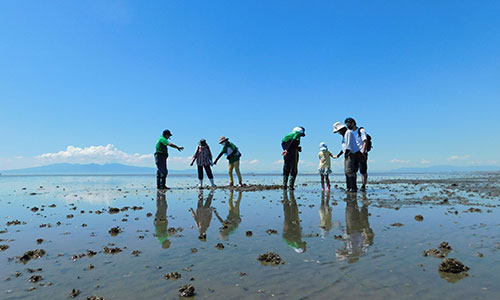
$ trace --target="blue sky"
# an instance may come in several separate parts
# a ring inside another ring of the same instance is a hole
[[[151,155],[162,129],[169,128],[173,133],[173,142],[186,148],[184,152],[171,151],[171,168],[184,169],[200,138],[206,138],[214,153],[219,151],[218,136],[226,135],[240,147],[245,170],[280,170],[280,139],[296,125],[305,126],[307,135],[304,139],[301,170],[314,170],[317,165],[318,144],[324,140],[335,153],[340,148],[340,137],[332,134],[331,124],[351,116],[373,136],[374,148],[370,154],[370,170],[387,170],[405,166],[458,165],[500,165],[498,112],[500,107],[500,3],[495,1],[127,1],[0,1],[0,127],[0,169],[11,169],[58,162],[120,162],[143,166],[154,166]],[[333,169],[341,171],[339,160]]]

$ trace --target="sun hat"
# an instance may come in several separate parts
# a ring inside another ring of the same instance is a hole
[[[226,141],[228,140],[228,138],[223,136],[222,135],[219,139],[219,144],[221,144]]]
[[[298,126],[292,129],[294,130],[291,131],[295,132],[298,132],[302,134],[305,134],[305,128],[301,126]]]
[[[319,144],[320,151],[324,151],[328,150],[328,147],[326,143],[322,142]]]
[[[339,122],[337,122],[332,125],[333,127],[333,133],[337,133],[339,131],[344,128],[345,128],[347,127],[343,124]]]

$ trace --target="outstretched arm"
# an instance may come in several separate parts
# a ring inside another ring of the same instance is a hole
[[[217,162],[223,154],[223,152],[221,152],[217,157],[214,162],[214,164],[215,166]]]
[[[172,143],[169,143],[168,146],[169,146],[178,150],[178,151],[182,151],[184,148],[185,147],[180,147]]]

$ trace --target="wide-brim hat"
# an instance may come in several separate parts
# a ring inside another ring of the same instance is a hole
[[[222,135],[219,139],[219,144],[220,144],[228,140],[228,138],[223,136]]]
[[[339,131],[344,128],[345,128],[347,127],[343,124],[339,122],[337,122],[333,124],[333,133],[337,133]]]

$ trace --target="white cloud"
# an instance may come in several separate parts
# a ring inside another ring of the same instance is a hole
[[[144,164],[145,163],[154,161],[153,154],[141,154],[137,153],[133,154],[129,154],[118,149],[113,144],[109,144],[105,146],[91,146],[82,148],[73,146],[68,146],[65,150],[53,153],[47,153],[36,156],[36,159],[45,162],[58,163],[62,162],[73,163],[97,163],[101,164],[106,163]]]
[[[277,160],[273,162],[273,164],[278,165],[280,165],[284,163],[282,158],[281,160]]]
[[[471,156],[472,155],[467,155],[461,156],[457,155],[453,155],[449,157],[448,156],[448,161],[464,160],[470,158]]]
[[[388,162],[398,164],[405,164],[410,162],[407,160],[395,159],[393,159]]]
[[[431,162],[427,160],[423,159],[421,159],[420,163],[423,164],[430,164]]]

